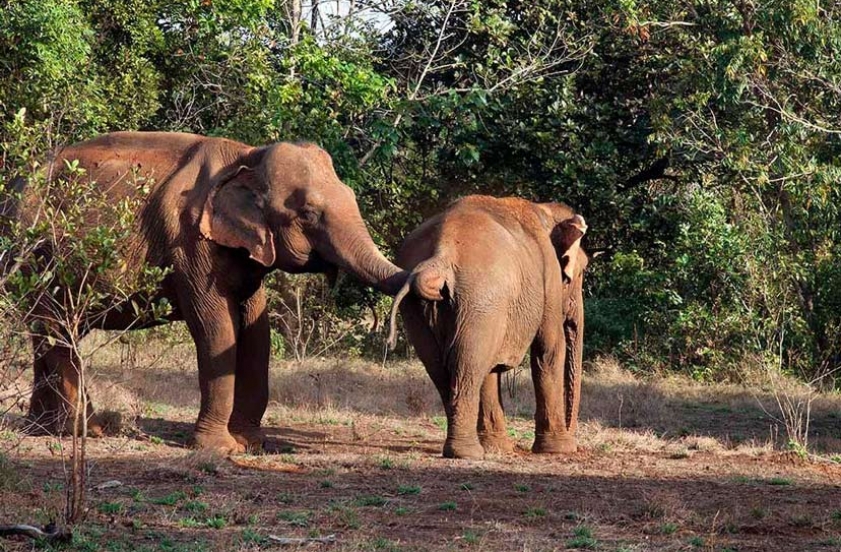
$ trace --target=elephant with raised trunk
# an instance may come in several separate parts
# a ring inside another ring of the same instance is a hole
[[[390,344],[394,345],[397,309],[401,312],[407,335],[442,398],[448,421],[447,436],[443,451],[445,457],[482,458],[486,451],[509,450],[513,447],[507,436],[500,390],[501,373],[520,364],[529,348],[536,400],[534,453],[574,453],[580,393],[584,317],[582,286],[587,257],[579,244],[587,228],[583,218],[561,203],[533,203],[517,198],[469,196],[454,202],[446,211],[426,221],[405,239],[395,261],[412,273],[397,296],[392,307]]]
[[[279,143],[257,148],[230,140],[178,133],[117,132],[64,148],[54,163],[57,171],[68,161],[78,160],[78,167],[115,202],[138,195],[138,177],[151,182],[151,189],[138,205],[137,228],[130,245],[134,267],[144,263],[170,269],[161,284],[157,298],[167,298],[173,307],[169,320],[185,320],[196,345],[202,405],[195,425],[194,442],[198,447],[235,451],[262,445],[261,421],[267,405],[270,338],[263,278],[275,268],[292,273],[335,273],[340,268],[367,284],[393,296],[409,275],[387,260],[372,241],[360,214],[353,191],[338,179],[329,154],[311,143]],[[29,418],[52,431],[63,431],[78,392],[76,361],[71,350],[38,337],[35,341],[35,383],[30,404]],[[89,314],[90,328],[121,329],[139,327],[134,316],[121,315],[132,308]],[[27,218],[26,189],[17,216]],[[89,426],[96,433],[96,416]]]

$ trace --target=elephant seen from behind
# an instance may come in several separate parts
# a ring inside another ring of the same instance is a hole
[[[536,399],[534,453],[566,453],[576,451],[575,435],[579,410],[584,317],[582,283],[588,259],[579,242],[587,230],[584,218],[562,203],[533,203],[522,199],[469,196],[454,202],[447,210],[423,223],[405,239],[395,259],[398,265],[412,272],[392,306],[390,344],[394,344],[398,308],[408,337],[443,400],[448,422],[444,456],[458,458],[482,458],[486,451],[512,450],[506,430],[500,390],[501,373],[520,364],[529,348]]]

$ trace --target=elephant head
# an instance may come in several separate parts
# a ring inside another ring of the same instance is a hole
[[[587,230],[587,226],[583,217],[575,213],[572,208],[562,203],[543,203],[538,205],[549,218],[550,237],[562,270],[562,276],[565,283],[573,281],[578,273],[584,269],[586,264],[586,256],[580,246],[581,240]]]
[[[572,217],[562,221],[553,228],[550,236],[556,252],[562,271],[562,276],[565,283],[570,283],[583,268],[582,263],[586,263],[586,257],[581,250],[580,243],[587,229],[587,225],[581,215],[576,214]]]
[[[324,150],[312,144],[279,143],[242,152],[213,179],[204,204],[200,220],[200,231],[205,238],[227,247],[245,249],[253,260],[268,269],[278,268],[290,273],[319,272],[333,275],[340,268],[381,291],[394,295],[406,279],[407,274],[384,257],[375,245],[364,224],[353,191],[339,179],[334,170],[331,158]]]

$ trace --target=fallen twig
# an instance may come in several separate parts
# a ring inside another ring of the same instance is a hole
[[[72,535],[68,529],[59,527],[54,523],[50,523],[42,529],[34,526],[24,524],[14,525],[6,525],[0,526],[0,536],[3,537],[22,535],[37,540],[39,539],[51,541],[66,542],[70,542]]]
[[[336,542],[336,538],[335,534],[331,534],[331,535],[320,537],[295,538],[291,537],[281,537],[269,534],[268,539],[274,543],[282,545],[301,545],[313,543],[327,544]]]

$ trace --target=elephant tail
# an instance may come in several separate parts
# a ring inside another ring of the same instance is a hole
[[[423,262],[416,266],[394,299],[390,315],[389,337],[387,342],[390,350],[394,349],[396,345],[397,331],[396,319],[400,304],[406,296],[411,291],[421,298],[431,301],[439,301],[444,299],[443,290],[448,285],[452,289],[453,274],[451,269],[441,267],[441,259],[433,258]]]

